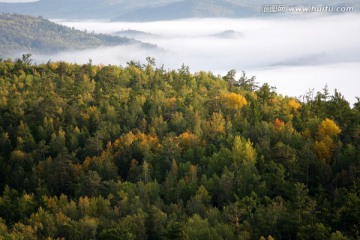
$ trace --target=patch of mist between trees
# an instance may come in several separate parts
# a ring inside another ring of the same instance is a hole
[[[323,92],[325,85],[327,85],[329,90],[330,96],[334,94],[335,89],[342,94],[351,106],[357,101],[355,97],[360,96],[360,62],[349,62],[347,63],[343,63],[329,64],[317,66],[298,66],[276,67],[250,70],[246,73],[250,76],[256,76],[256,80],[261,83],[267,82],[271,85],[276,87],[279,94],[287,95],[297,97],[302,101],[304,95],[313,89],[315,97],[317,91]]]
[[[358,28],[360,21],[359,15],[343,15],[338,16],[318,17],[299,19],[194,19],[138,23],[126,22],[62,22],[62,24],[84,30],[110,34],[125,30],[133,30],[146,33],[135,37],[139,40],[155,44],[171,53],[172,58],[178,58],[178,62],[184,63],[193,68],[197,68],[193,63],[202,63],[203,69],[209,65],[213,67],[213,61],[217,63],[217,68],[232,68],[237,67],[246,68],[294,65],[317,65],[342,62],[360,61],[360,32]],[[234,31],[234,37],[227,38],[220,35],[226,31]],[[169,59],[166,59],[162,64],[168,64]],[[130,54],[129,58],[134,59]]]
[[[144,63],[147,56],[155,56],[157,68],[164,64],[165,69],[179,69],[183,63],[190,66],[191,72],[206,71],[210,71],[217,75],[225,76],[229,69],[233,68],[238,70],[237,77],[240,77],[241,70],[245,70],[248,76],[255,76],[260,85],[264,83],[268,83],[273,86],[277,87],[279,95],[280,94],[298,97],[307,93],[310,89],[314,89],[315,93],[322,90],[327,83],[331,94],[333,93],[335,88],[343,94],[348,101],[352,104],[356,102],[355,96],[359,96],[360,88],[360,62],[335,63],[310,66],[292,66],[252,67],[245,69],[240,65],[236,66],[229,60],[220,62],[220,58],[215,58],[207,59],[204,57],[182,56],[192,58],[184,62],[179,57],[180,52],[164,51],[140,48],[138,44],[129,46],[107,47],[103,47],[96,49],[80,51],[59,53],[51,56],[43,55],[34,55],[33,57],[38,63],[42,62],[53,61],[63,61],[77,63],[81,64],[86,63],[91,59],[93,64],[116,65],[126,66],[127,61],[135,60]],[[233,67],[228,68],[229,64]]]
[[[53,60],[60,60],[81,63],[85,63],[92,59],[94,64],[105,64],[126,65],[126,62],[133,60],[145,63],[145,57],[150,56],[156,58],[157,68],[163,65],[167,69],[178,69],[183,64],[190,66],[190,70],[194,72],[202,70],[224,75],[231,69],[235,69],[239,72],[243,70],[257,75],[260,82],[267,82],[278,87],[279,92],[296,96],[303,94],[309,88],[321,89],[327,82],[331,88],[338,88],[351,103],[354,99],[354,89],[359,89],[359,82],[360,74],[357,70],[360,60],[360,28],[360,15],[352,14],[335,16],[279,19],[193,19],[139,23],[133,22],[60,22],[64,25],[84,30],[110,34],[128,30],[132,30],[145,33],[137,36],[139,40],[157,45],[160,49],[150,49],[142,48],[137,45],[110,47],[104,47],[82,51],[60,53],[52,56],[34,56],[42,61]],[[220,35],[225,31],[234,31],[235,37],[225,38]],[[345,77],[349,83],[348,90],[343,84]]]
[[[147,48],[138,44],[131,44],[129,45],[114,46],[108,47],[104,46],[102,47],[84,50],[65,51],[49,55],[47,54],[33,54],[32,58],[33,58],[36,63],[45,63],[49,61],[55,62],[56,61],[63,61],[73,63],[83,64],[88,63],[91,58],[92,64],[110,65],[126,65],[126,63],[132,60],[137,61],[145,61],[146,57],[160,54],[165,51],[157,48],[156,53],[153,48]]]

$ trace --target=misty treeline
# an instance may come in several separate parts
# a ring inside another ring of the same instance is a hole
[[[87,64],[82,65],[50,61],[46,64],[32,64],[30,55],[24,55],[22,59],[0,61],[0,239],[333,239],[359,239],[360,207],[360,147],[360,101],[351,107],[339,92],[330,95],[326,87],[323,92],[305,94],[301,99],[279,95],[274,88],[266,84],[259,86],[254,77],[248,78],[244,73],[238,80],[233,69],[225,76],[215,76],[210,72],[191,73],[186,65],[175,71],[155,67],[154,59],[148,58],[147,65],[132,61],[125,67]]]
[[[0,12],[0,56],[8,56],[21,51],[27,51],[46,54],[74,50],[81,50],[95,48],[102,46],[113,46],[133,44],[139,44],[139,46],[148,47],[155,47],[149,44],[144,44],[138,41],[126,38],[100,34],[90,33],[59,25],[41,17],[35,17],[16,14],[5,14]]]

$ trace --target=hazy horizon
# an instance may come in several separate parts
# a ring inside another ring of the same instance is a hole
[[[40,0],[0,0],[0,3],[23,3],[36,2]]]
[[[228,19],[221,18],[209,19],[187,19],[168,21],[144,22],[96,22],[88,21],[76,22],[60,20],[52,20],[58,23],[81,30],[93,31],[97,33],[116,34],[123,30],[133,30],[145,32],[147,34],[137,34],[135,39],[155,44],[160,48],[158,50],[141,48],[137,45],[128,46],[106,47],[81,51],[60,53],[51,56],[34,54],[34,60],[44,62],[50,59],[54,61],[59,60],[80,63],[85,63],[92,59],[95,64],[106,64],[124,65],[131,60],[144,62],[147,56],[155,57],[158,68],[163,65],[167,69],[179,69],[183,63],[188,66],[192,72],[207,71],[223,75],[229,70],[234,69],[239,73],[244,70],[249,76],[255,75],[260,83],[267,82],[271,85],[277,87],[280,94],[298,97],[313,88],[318,92],[327,84],[332,93],[336,87],[352,105],[355,101],[355,97],[360,90],[360,57],[360,31],[358,27],[360,23],[360,15],[354,14],[345,14],[332,16],[316,16],[301,18],[274,19],[270,18]]]

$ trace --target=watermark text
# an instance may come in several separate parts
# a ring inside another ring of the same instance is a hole
[[[264,13],[284,13],[288,12],[293,13],[343,13],[354,12],[354,7],[350,6],[338,6],[316,5],[304,5],[292,6],[277,4],[269,4],[267,5],[262,5],[262,7],[261,11]]]

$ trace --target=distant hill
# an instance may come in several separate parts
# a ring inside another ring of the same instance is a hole
[[[118,31],[112,34],[112,35],[124,37],[138,39],[140,39],[144,37],[150,38],[148,37],[154,37],[158,36],[158,35],[150,33],[151,32],[146,32],[135,30],[130,29],[126,30]]]
[[[101,46],[109,46],[138,43],[148,47],[153,45],[142,43],[139,41],[127,38],[100,34],[90,33],[63,26],[52,22],[41,17],[33,17],[15,14],[0,14],[0,57],[7,57],[17,53],[31,52],[38,53],[52,53],[67,50],[79,50],[91,48],[95,48]]]
[[[239,38],[243,37],[245,36],[241,33],[233,30],[227,30],[214,34],[210,35],[210,36],[218,38],[228,39]]]
[[[357,13],[360,9],[360,2],[356,0],[348,0],[344,1],[336,0],[329,1],[323,0],[299,0],[295,1],[283,0],[268,0],[270,1],[251,0],[157,0],[148,1],[142,0],[134,0],[130,1],[124,0],[38,0],[40,1],[29,3],[0,3],[0,11],[4,12],[34,15],[40,15],[49,18],[82,19],[104,19],[116,21],[144,21],[165,20],[198,17],[229,17],[234,18],[256,16],[264,16],[268,17],[270,15],[262,13],[262,4],[285,4],[290,6],[299,5],[315,5],[338,6],[352,6]],[[276,13],[270,16],[276,16]]]

